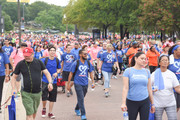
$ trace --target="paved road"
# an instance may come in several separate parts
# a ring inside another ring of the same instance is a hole
[[[89,87],[89,90],[85,99],[85,106],[88,120],[123,120],[122,115],[121,109],[120,108],[121,104],[122,92],[122,78],[119,77],[119,79],[112,79],[111,82],[110,96],[109,98],[105,98],[103,88],[103,86],[96,86],[95,90],[93,92]],[[68,98],[67,98],[65,93],[64,95],[61,91],[61,88],[59,88],[59,92],[58,94],[57,101],[55,104],[53,112],[56,117],[56,120],[80,120],[80,117],[76,116],[74,112],[74,108],[76,104],[77,100],[76,99],[76,95],[74,91],[74,95]],[[35,120],[49,120],[49,118],[41,118],[41,116],[42,104],[40,104],[37,115],[37,119]],[[167,118],[165,114],[163,120],[167,120]],[[180,120],[180,115],[178,112],[178,120]],[[1,120],[1,116],[0,115],[0,120]],[[21,113],[24,114],[24,113],[25,112]]]

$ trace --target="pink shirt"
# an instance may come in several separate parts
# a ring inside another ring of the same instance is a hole
[[[14,61],[13,67],[14,66],[15,68],[19,61],[20,62],[22,60],[24,60],[23,51],[20,49],[19,48],[17,53],[16,55],[16,50],[14,50],[11,54],[10,59],[11,57]]]
[[[90,56],[91,54],[92,60],[93,60],[97,59],[97,55],[100,50],[100,48],[98,47],[94,48],[93,46],[90,51]]]
[[[31,42],[30,41],[26,41],[27,46],[30,47],[31,47]]]

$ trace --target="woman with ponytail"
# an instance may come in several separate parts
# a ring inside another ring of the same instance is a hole
[[[136,120],[137,118],[138,113],[140,113],[140,120],[148,120],[149,116],[150,102],[151,104],[151,113],[154,113],[155,111],[154,103],[153,98],[151,85],[150,74],[149,70],[145,69],[144,67],[146,64],[146,56],[143,52],[139,52],[135,54],[131,61],[131,67],[125,70],[124,74],[123,75],[123,85],[122,102],[123,102],[121,107],[122,111],[128,111],[129,116],[129,120]]]

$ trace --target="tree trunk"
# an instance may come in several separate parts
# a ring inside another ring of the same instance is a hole
[[[121,40],[124,38],[123,33],[123,25],[121,23],[120,28],[120,30]]]
[[[163,40],[163,33],[161,29],[161,43]]]
[[[105,27],[105,37],[107,40],[107,27]]]

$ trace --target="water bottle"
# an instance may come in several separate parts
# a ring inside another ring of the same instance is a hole
[[[92,91],[96,90],[93,88],[94,84],[93,86],[92,84],[91,91]]]
[[[13,95],[14,93],[14,98],[15,102],[16,102],[20,101],[18,99],[19,96],[17,92],[17,95],[14,91]]]
[[[123,113],[123,120],[129,120],[128,113],[129,112],[125,111]]]
[[[153,91],[157,89],[158,91],[158,86],[153,85],[152,88]]]
[[[101,73],[99,73],[98,76],[99,79],[101,79]]]

